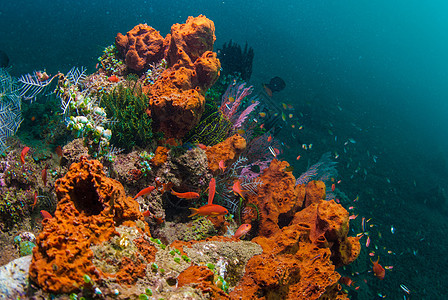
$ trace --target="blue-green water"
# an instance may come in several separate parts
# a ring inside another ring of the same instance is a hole
[[[448,245],[444,235],[447,231],[448,147],[448,43],[445,36],[448,31],[447,4],[441,1],[336,1],[235,1],[228,1],[57,1],[9,1],[0,5],[0,49],[8,54],[12,68],[9,72],[16,76],[45,68],[49,73],[66,72],[73,66],[85,66],[92,71],[104,47],[113,43],[117,32],[125,33],[139,23],[147,23],[166,35],[173,23],[183,23],[188,16],[203,14],[214,21],[216,29],[216,49],[231,39],[241,44],[247,41],[255,53],[251,83],[258,89],[273,76],[281,76],[287,83],[285,90],[274,95],[275,101],[293,104],[295,116],[303,113],[304,130],[285,128],[279,136],[290,149],[285,150],[284,158],[294,164],[297,176],[326,151],[338,152],[340,187],[352,200],[359,194],[359,201],[353,203],[359,216],[370,218],[375,234],[368,252],[376,246],[382,264],[394,267],[381,282],[365,271],[371,265],[366,257],[349,271],[365,273],[360,281],[367,278],[358,291],[352,290],[352,299],[373,299],[380,294],[390,299],[402,299],[404,295],[413,299],[443,299],[446,289],[448,260],[446,256]],[[411,297],[400,290],[400,283],[411,289]],[[313,144],[312,150],[301,149],[302,143]],[[357,142],[344,145],[350,137]]]

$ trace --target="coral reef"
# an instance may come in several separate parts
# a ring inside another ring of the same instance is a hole
[[[176,24],[171,27],[171,34],[165,39],[169,42],[166,52],[168,67],[154,84],[148,87],[148,95],[150,99],[150,108],[154,123],[154,130],[163,132],[168,137],[181,138],[197,124],[204,110],[205,104],[205,93],[219,77],[220,62],[213,51],[213,43],[215,39],[213,22],[201,15],[195,18],[189,17],[185,24]]]
[[[105,177],[101,164],[97,161],[89,161],[83,157],[80,162],[72,164],[67,174],[56,182],[56,193],[59,200],[54,218],[43,219],[43,230],[39,235],[36,242],[37,246],[33,250],[33,259],[30,269],[30,278],[46,291],[61,293],[67,293],[78,290],[82,285],[83,276],[87,275],[98,280],[100,273],[92,264],[93,253],[89,245],[104,242],[117,233],[115,225],[137,226],[135,221],[144,220],[136,202],[125,196],[124,190],[119,182]]]
[[[219,170],[219,162],[222,160],[225,166],[229,166],[233,164],[238,158],[241,153],[245,150],[246,146],[246,142],[244,138],[237,134],[235,134],[222,142],[211,147],[207,147],[206,151],[208,162],[208,168],[215,174],[217,174]]]
[[[160,34],[160,33],[150,26],[145,24],[139,24],[125,35],[118,33],[116,37],[116,46],[118,51],[125,59],[127,67],[134,71],[141,72],[148,68],[151,63],[157,62],[163,58],[164,50],[165,50],[164,39]]]
[[[265,298],[276,297],[287,299],[348,299],[337,283],[340,277],[335,268],[352,262],[359,253],[359,241],[355,238],[347,238],[348,228],[348,215],[344,208],[333,201],[327,201],[321,200],[318,204],[314,204],[303,210],[296,213],[291,225],[284,227],[268,237],[259,236],[251,240],[263,247],[263,254],[253,257],[246,266],[246,272],[241,282],[231,293],[230,297],[241,297],[241,299],[251,299],[251,295],[255,294]],[[321,217],[316,216],[318,210]],[[344,263],[342,258],[346,257]]]
[[[294,213],[301,208],[305,193],[305,189],[301,186],[295,186],[295,179],[291,172],[285,172],[284,169],[290,165],[286,162],[284,162],[274,159],[271,163],[268,169],[265,169],[260,177],[263,183],[258,189],[256,194],[252,194],[248,195],[246,206],[252,203],[259,209],[260,218],[259,227],[259,235],[268,237],[275,233],[282,227],[288,224],[294,216]],[[243,223],[250,223],[252,219],[252,215],[243,215]]]

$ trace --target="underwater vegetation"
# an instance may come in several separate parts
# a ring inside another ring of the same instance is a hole
[[[0,154],[4,153],[7,148],[6,143],[6,138],[13,136],[18,129],[22,121],[21,106],[20,87],[16,79],[9,75],[9,74],[5,68],[0,68]]]
[[[107,115],[113,120],[109,126],[113,133],[111,140],[112,144],[127,151],[131,150],[135,146],[142,148],[146,147],[150,144],[152,136],[152,130],[151,125],[152,119],[146,113],[149,101],[148,97],[143,93],[140,84],[135,80],[128,78],[124,84],[120,84],[111,91],[102,96],[101,100],[101,104],[105,109]]]

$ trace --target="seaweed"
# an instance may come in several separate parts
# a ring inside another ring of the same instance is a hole
[[[101,100],[101,106],[105,109],[107,114],[114,121],[109,125],[113,133],[111,143],[129,152],[135,146],[144,147],[148,146],[153,136],[151,127],[152,119],[145,113],[149,102],[147,97],[142,91],[141,87],[134,78],[129,80],[115,88],[109,93],[104,95]]]

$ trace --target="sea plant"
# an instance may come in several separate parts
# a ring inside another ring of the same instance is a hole
[[[110,125],[111,130],[115,133],[111,139],[111,143],[119,147],[129,151],[135,146],[146,147],[150,144],[152,136],[152,130],[151,125],[152,119],[146,113],[146,111],[149,101],[146,95],[142,91],[141,86],[135,79],[129,79],[124,83],[115,88],[109,93],[104,95],[101,100],[101,105],[105,108],[106,114],[114,120]]]

